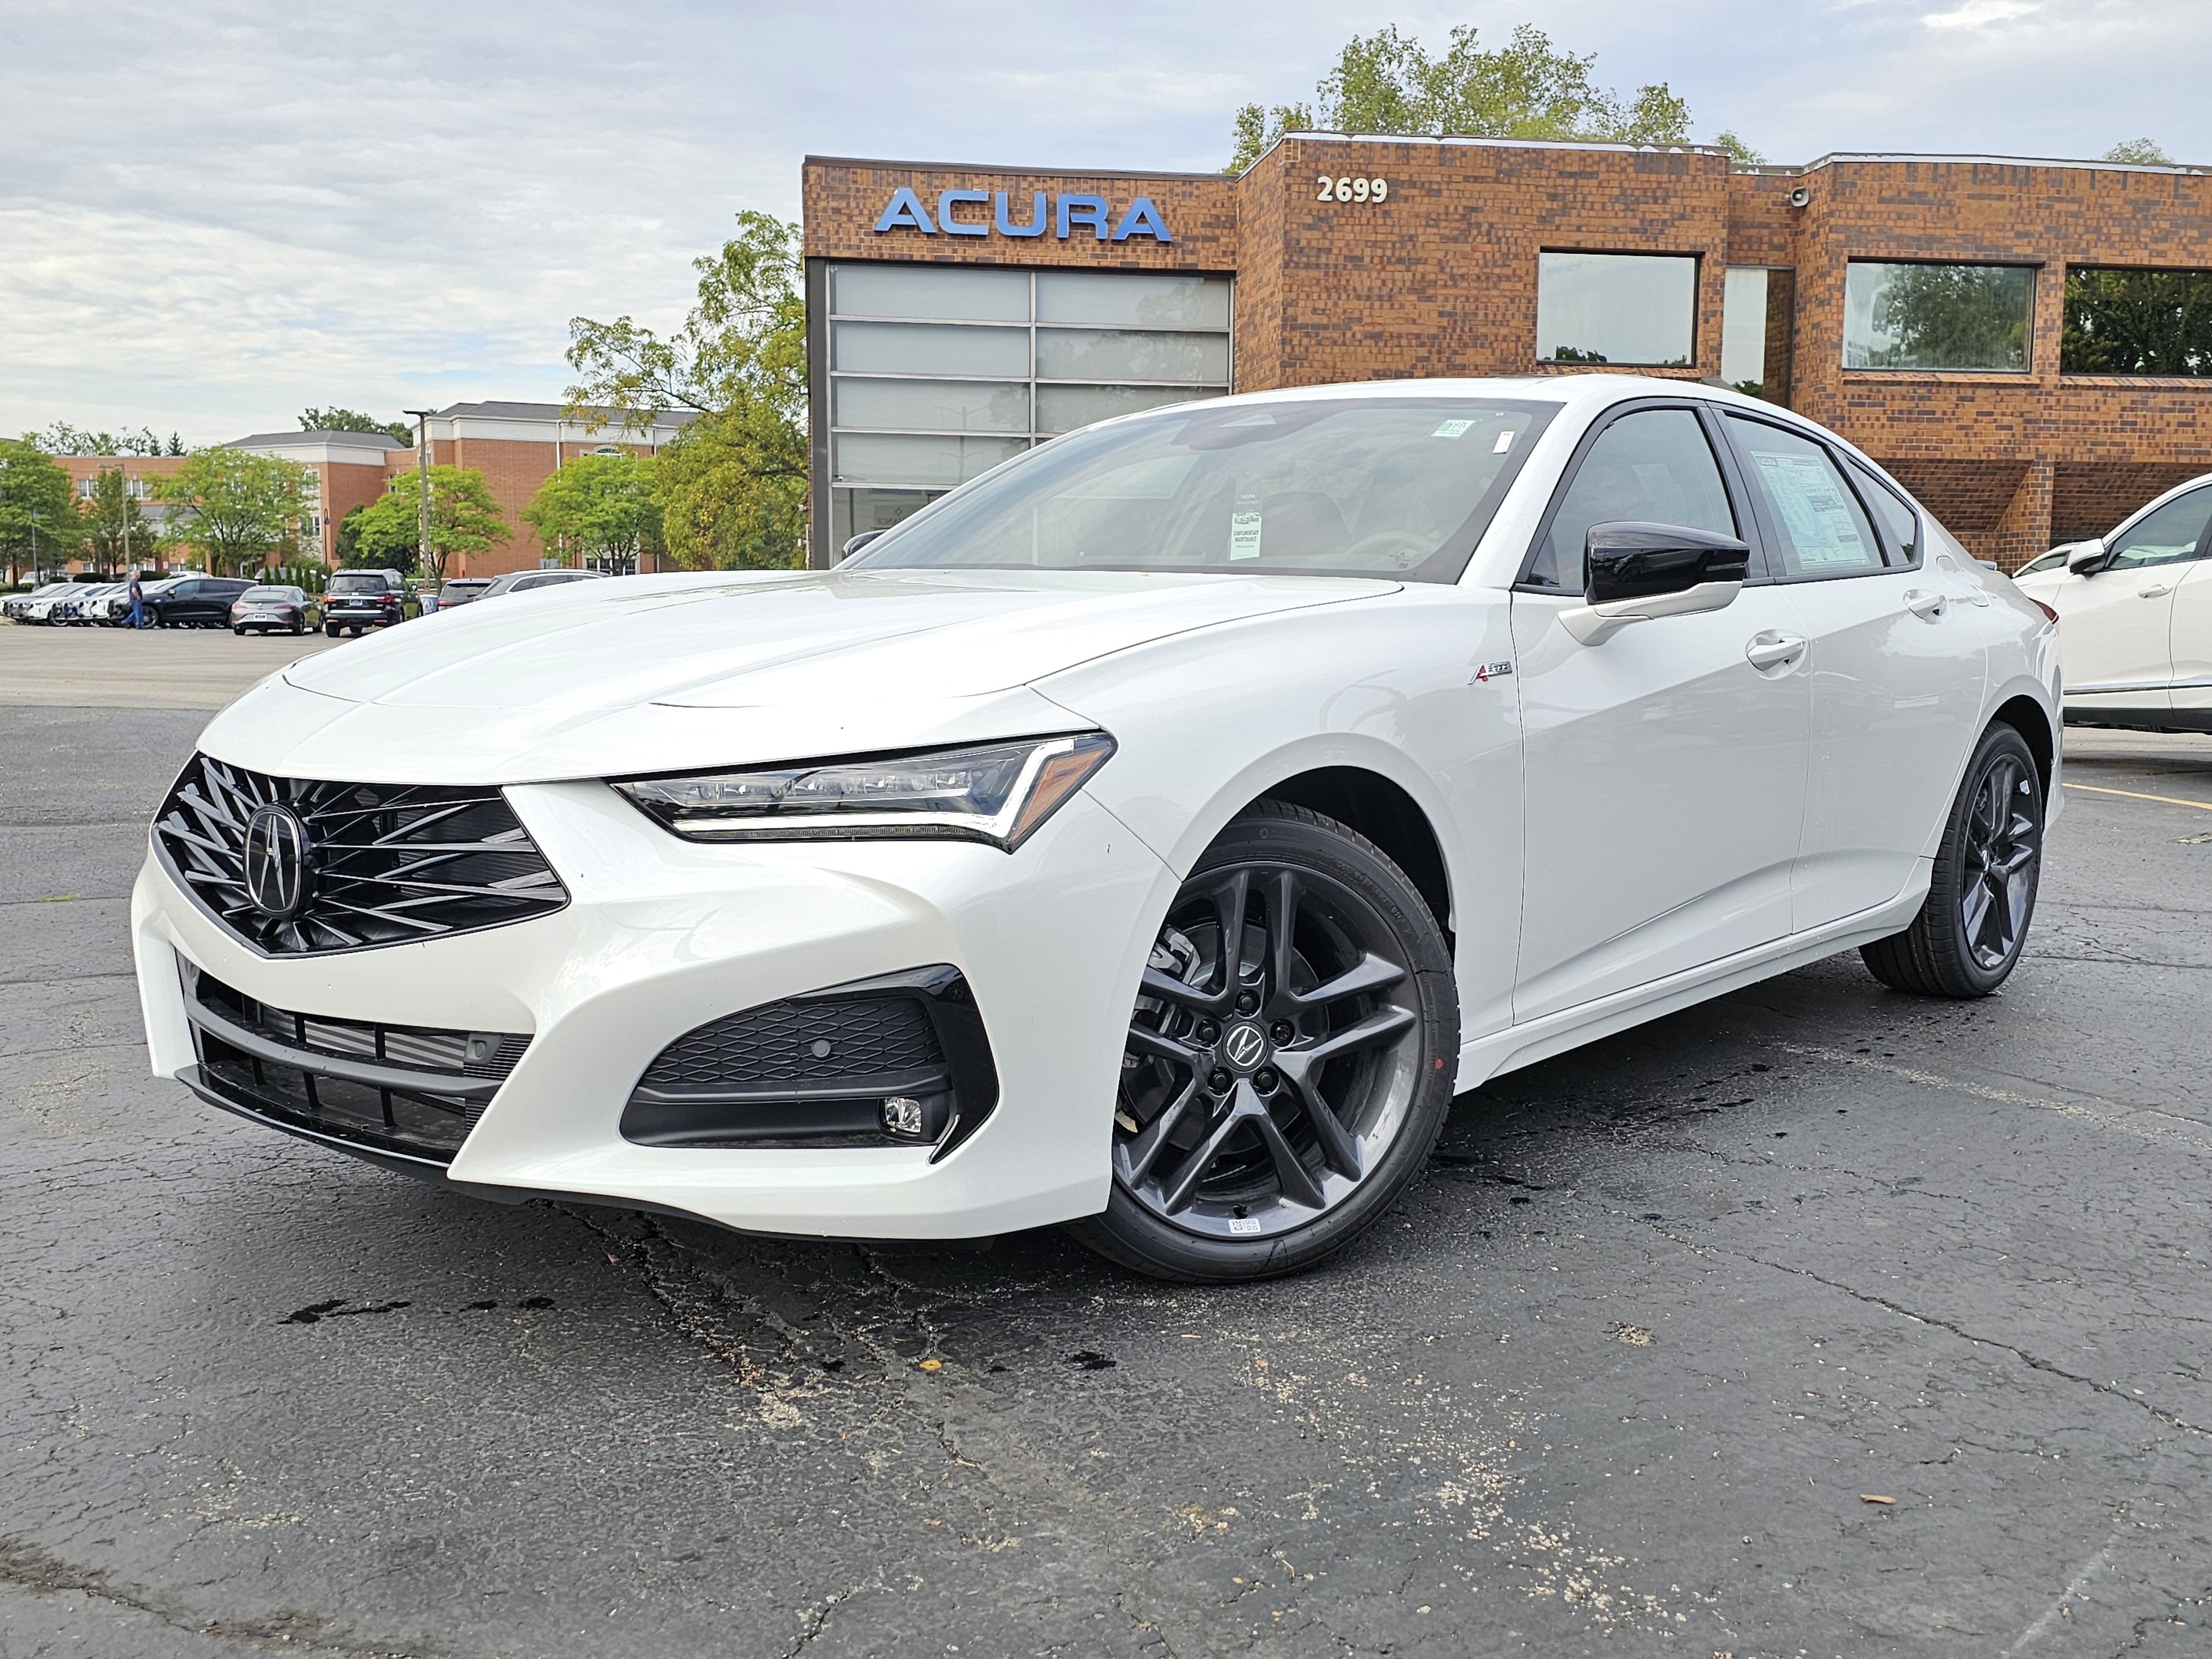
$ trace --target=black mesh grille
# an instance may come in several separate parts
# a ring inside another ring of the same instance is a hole
[[[301,1015],[257,1001],[206,974],[186,970],[187,994],[194,1006],[193,1033],[205,1085],[228,1103],[290,1127],[379,1151],[446,1163],[454,1156],[492,1097],[484,1085],[505,1079],[529,1047],[529,1036],[381,1025]],[[205,1016],[284,1047],[284,1055],[253,1052],[210,1026]],[[374,1081],[336,1075],[325,1067],[331,1060],[362,1064],[413,1076]],[[468,1092],[447,1092],[442,1083]]]
[[[270,777],[197,755],[178,781],[157,817],[154,836],[173,876],[228,930],[264,952],[290,955],[347,951],[477,930],[548,914],[568,902],[568,893],[498,789],[334,782]],[[254,905],[246,890],[243,848],[247,822],[258,808],[271,802],[289,806],[306,824],[312,894],[303,912],[290,920],[271,916]]]
[[[784,1001],[748,1010],[699,1027],[662,1051],[641,1080],[641,1086],[653,1090],[726,1089],[779,1083],[825,1084],[939,1069],[945,1063],[936,1031],[921,1003],[913,996],[817,1002]]]

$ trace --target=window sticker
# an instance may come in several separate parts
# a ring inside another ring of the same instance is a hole
[[[1500,431],[1494,444],[1492,453],[1498,454],[1503,454],[1508,452],[1510,448],[1516,435],[1516,428],[1508,428]]]
[[[1881,563],[1863,542],[1839,485],[1817,458],[1754,451],[1754,457],[1796,553],[1801,568],[1808,572],[1845,568],[1861,569]]]
[[[1462,436],[1477,423],[1473,419],[1453,418],[1443,421],[1431,434],[1431,437],[1455,440]]]
[[[1231,562],[1255,559],[1261,556],[1262,517],[1257,495],[1243,495],[1238,497],[1231,514],[1228,556]]]

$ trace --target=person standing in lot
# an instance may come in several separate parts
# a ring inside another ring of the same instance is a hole
[[[143,592],[140,574],[135,568],[130,574],[128,587],[129,611],[129,625],[135,630],[145,626],[143,612]]]

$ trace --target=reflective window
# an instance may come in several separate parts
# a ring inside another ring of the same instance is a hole
[[[1607,425],[1583,456],[1525,575],[1525,584],[1578,593],[1586,587],[1585,559],[1588,532],[1593,525],[1616,522],[1648,522],[1686,526],[1733,537],[1741,534],[1710,445],[1697,416],[1686,409],[1640,410],[1619,417]]]
[[[1780,566],[1778,574],[1788,580],[1865,574],[1886,568],[1881,545],[1860,505],[1824,447],[1797,434],[1758,421],[1727,416],[1734,439],[1748,460],[1752,485],[1762,495],[1777,544],[1771,550]]]
[[[994,268],[884,264],[832,266],[827,273],[830,521],[834,547],[865,531],[889,528],[940,494],[1043,440],[1113,416],[1226,393],[1229,388],[1231,284],[1224,279],[1148,272],[1010,270]]]
[[[2106,568],[2116,569],[2175,562],[2196,557],[2204,538],[2208,520],[2212,520],[2212,488],[2192,491],[2155,509],[2114,539],[2112,556]]]
[[[1846,368],[2026,372],[2029,367],[2033,272],[2026,267],[1985,264],[1893,264],[1853,261],[1846,268],[1843,366]]]
[[[1697,266],[1696,257],[1546,252],[1539,256],[1536,356],[1540,361],[1641,366],[1688,366],[1693,360]]]
[[[1555,405],[1422,398],[1231,404],[1162,412],[1064,438],[933,507],[854,556],[867,567],[1080,568],[1394,576],[1436,582],[1455,580],[1531,441]]]
[[[2078,268],[2066,271],[2060,368],[2063,373],[2181,376],[2212,376],[2212,272]]]
[[[1740,392],[1785,405],[1790,403],[1795,271],[1784,268],[1732,267],[1725,272],[1721,378]]]
[[[1917,561],[1918,516],[1911,505],[1867,469],[1852,461],[1848,465],[1862,498],[1872,509],[1886,560],[1891,566],[1910,566]]]

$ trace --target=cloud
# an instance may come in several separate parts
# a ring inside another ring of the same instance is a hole
[[[1948,11],[1926,13],[1919,19],[1926,27],[1940,30],[1978,28],[1992,24],[2014,21],[2032,15],[2044,9],[2039,0],[1968,0]]]

